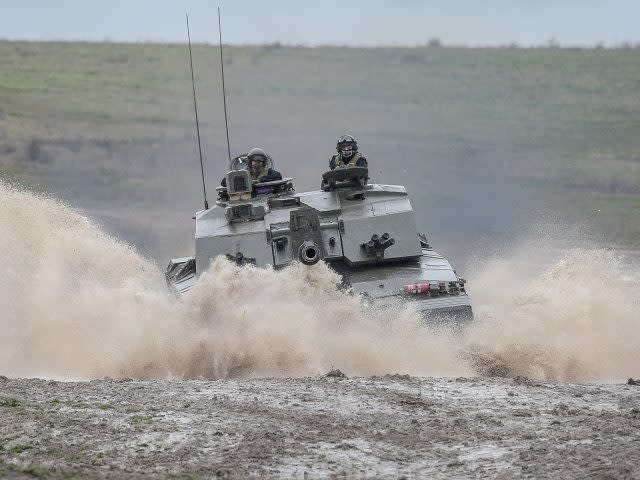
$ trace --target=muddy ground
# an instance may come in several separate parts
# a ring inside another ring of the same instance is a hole
[[[97,476],[240,476],[257,475],[295,477],[360,476],[417,477],[487,476],[509,478],[515,475],[564,478],[640,478],[640,385],[548,384],[523,379],[461,378],[418,378],[399,375],[367,378],[248,379],[209,381],[126,381],[104,380],[74,383],[31,379],[0,379],[0,475],[11,478],[82,475]]]

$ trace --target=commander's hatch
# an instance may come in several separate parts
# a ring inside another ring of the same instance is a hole
[[[362,189],[367,185],[369,177],[368,176],[368,168],[364,167],[338,167],[333,170],[329,170],[322,175],[323,183],[322,189],[326,191],[345,189]]]
[[[250,172],[247,170],[233,170],[228,172],[225,178],[226,186],[217,187],[218,197],[220,201],[227,201],[231,203],[250,200],[254,197],[265,195],[290,195],[294,193],[293,178],[283,178],[279,180],[264,182],[253,182]]]

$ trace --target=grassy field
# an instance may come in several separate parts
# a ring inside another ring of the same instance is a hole
[[[514,238],[545,217],[570,225],[587,225],[595,237],[608,244],[640,245],[640,75],[640,50],[406,48],[299,48],[270,45],[225,48],[232,151],[237,154],[259,145],[274,155],[278,169],[295,178],[298,190],[316,188],[339,134],[353,132],[370,161],[375,181],[406,184],[418,208],[419,227],[452,251],[462,251],[478,240],[491,242]],[[0,168],[5,176],[57,195],[91,214],[110,229],[163,263],[165,255],[189,253],[192,234],[191,215],[201,204],[188,56],[184,45],[33,43],[0,42]],[[200,44],[193,49],[209,191],[226,171],[226,151],[217,48]]]

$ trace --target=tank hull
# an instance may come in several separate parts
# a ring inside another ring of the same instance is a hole
[[[394,308],[401,306],[407,306],[420,313],[426,324],[434,324],[454,322],[461,323],[473,320],[473,316],[470,299],[464,287],[464,282],[459,279],[448,261],[434,250],[425,248],[419,258],[378,265],[369,265],[355,268],[340,262],[333,262],[332,267],[343,277],[343,281],[355,295],[361,296],[364,301],[379,309]],[[446,288],[415,293],[407,293],[407,286],[434,284],[442,285],[444,283]],[[454,283],[457,288],[447,288]]]
[[[406,306],[419,313],[426,325],[455,324],[463,324],[474,320],[470,299],[464,288],[448,292],[427,292],[416,294],[407,294],[403,286],[420,282],[450,282],[458,278],[446,259],[431,249],[425,249],[421,258],[415,260],[382,265],[355,268],[342,262],[329,262],[329,266],[342,276],[342,288],[362,298],[363,303],[373,306],[377,309],[392,309]],[[169,289],[179,298],[186,297],[197,281],[195,257],[186,257],[171,260],[166,273],[166,278]]]

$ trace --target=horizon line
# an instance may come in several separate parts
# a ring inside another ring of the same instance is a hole
[[[580,50],[631,50],[640,49],[640,42],[622,41],[614,43],[600,42],[589,44],[562,43],[553,39],[543,43],[531,44],[522,44],[515,42],[497,44],[466,44],[446,43],[434,38],[427,42],[418,44],[355,44],[319,43],[315,44],[307,43],[284,42],[278,41],[258,43],[223,43],[226,47],[247,48],[255,48],[259,47],[276,49],[283,48],[316,49],[329,48],[352,49],[420,49],[427,48],[436,49],[440,48],[463,49],[553,49]],[[47,40],[39,39],[15,38],[0,37],[0,42],[9,43],[54,44],[98,44],[183,46],[182,42],[158,40],[144,40],[132,41],[114,40],[107,38],[101,40],[89,39],[51,39]],[[201,41],[195,41],[191,44],[218,47],[217,42]]]

